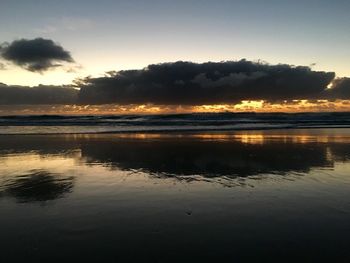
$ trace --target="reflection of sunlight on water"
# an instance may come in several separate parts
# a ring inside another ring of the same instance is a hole
[[[350,142],[350,136],[334,135],[335,136],[321,135],[304,135],[294,134],[290,135],[282,134],[267,134],[263,132],[258,133],[254,133],[232,134],[203,134],[193,135],[194,138],[216,140],[234,140],[246,144],[262,144],[273,141],[280,142],[287,142],[303,144],[312,142],[319,143],[325,143],[334,142],[343,143]]]
[[[240,142],[248,144],[263,144],[265,140],[264,136],[261,134],[242,134],[244,135],[237,136],[234,138],[240,140]]]
[[[331,162],[334,158],[332,152],[332,151],[329,146],[328,148],[327,146],[326,151],[326,157],[327,161]]]
[[[43,154],[32,152],[27,153],[11,154],[7,154],[0,156],[0,179],[3,179],[9,176],[13,176],[20,175],[27,172],[31,170],[42,170],[49,171],[53,173],[60,173],[68,171],[74,168],[81,155],[80,151],[73,151],[68,154],[63,155],[55,154]]]
[[[76,140],[83,139],[87,140],[106,139],[135,139],[139,140],[160,139],[176,139],[174,138],[183,139],[190,138],[202,140],[224,140],[235,141],[247,144],[262,144],[273,141],[278,142],[284,142],[297,143],[301,144],[314,142],[317,143],[327,143],[331,142],[342,143],[346,143],[350,142],[350,135],[340,133],[328,134],[321,131],[306,129],[301,129],[299,130],[291,130],[291,133],[286,132],[286,130],[259,131],[240,131],[223,133],[221,132],[203,132],[199,133],[195,132],[185,132],[179,133],[175,132],[165,133],[148,132],[144,133],[136,132],[138,133],[127,133],[105,134],[68,134],[60,135],[67,140],[76,139]],[[333,132],[333,129],[329,130]]]

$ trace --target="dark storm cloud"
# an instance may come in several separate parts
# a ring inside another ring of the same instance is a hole
[[[35,87],[15,86],[10,86],[0,83],[0,105],[28,105],[51,104],[74,104],[77,100],[77,96],[79,91],[73,88],[57,86],[50,86],[40,85]]]
[[[306,99],[312,101],[323,99],[335,100],[340,99],[346,100],[350,99],[350,78],[335,78],[335,72],[312,71],[309,67],[280,64],[276,65],[241,60],[215,63],[211,62],[205,63],[179,62],[150,65],[146,68],[139,70],[127,70],[116,72],[109,72],[103,77],[94,78],[90,77],[77,81],[75,85],[80,91],[71,87],[49,86],[39,86],[31,88],[20,86],[8,86],[0,84],[0,105],[41,104],[105,104],[110,103],[122,105],[133,104],[178,105],[191,106],[209,104],[234,104],[244,100],[264,100],[271,103]],[[329,84],[332,84],[332,89],[328,89]]]
[[[241,60],[215,63],[211,62],[201,64],[189,62],[180,62],[151,65],[141,70],[129,70],[109,73],[104,77],[83,79],[80,84],[81,88],[79,96],[80,103],[95,104],[111,103],[126,104],[144,104],[148,103],[164,105],[197,105],[210,104],[233,103],[243,100],[262,100],[273,101],[300,99],[317,99],[321,97],[329,83],[336,77],[334,72],[313,71],[308,67],[300,66],[296,67],[282,64],[276,65]]]
[[[30,40],[24,39],[16,40],[10,43],[5,43],[1,44],[0,49],[0,53],[2,58],[26,69],[30,71],[36,72],[40,72],[45,71],[52,68],[61,66],[61,62],[67,62],[71,63],[74,62],[73,58],[68,51],[64,50],[64,48],[51,40],[50,39],[36,38],[37,39]]]
[[[325,91],[325,97],[329,99],[350,99],[350,78],[337,78],[339,79],[335,79],[332,83],[332,88]]]

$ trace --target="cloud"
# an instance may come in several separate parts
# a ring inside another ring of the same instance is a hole
[[[236,105],[244,101],[250,101],[255,100],[264,101],[265,105],[279,104],[284,105],[292,105],[294,100],[308,100],[321,105],[318,100],[327,100],[331,101],[342,100],[350,100],[350,78],[335,78],[335,72],[314,71],[309,67],[288,65],[284,64],[273,65],[265,63],[240,60],[241,61],[212,62],[204,63],[182,62],[167,63],[150,65],[144,69],[134,70],[111,71],[102,77],[89,77],[76,81],[75,86],[48,86],[40,85],[32,88],[21,86],[9,86],[0,83],[0,105],[76,105],[80,107],[95,105],[100,110],[104,104],[118,105],[121,110],[127,112],[138,105],[151,105],[150,107],[162,109],[171,109],[178,108],[185,109],[202,105],[222,104],[229,105]]]
[[[74,61],[70,53],[63,48],[63,47],[49,39],[38,38],[30,40],[24,39],[16,40],[10,43],[5,43],[1,44],[0,49],[0,54],[2,58],[15,64],[27,70],[34,72],[42,72],[54,68],[62,66],[61,62],[73,63]]]
[[[72,104],[76,103],[78,96],[79,91],[75,89],[70,87],[58,86],[50,86],[40,85],[35,87],[17,86],[10,86],[0,83],[0,105],[24,105],[57,104]]]
[[[285,64],[272,65],[264,63],[241,60],[215,63],[214,62],[202,63],[183,62],[167,63],[151,65],[141,70],[128,70],[110,73],[103,77],[82,79],[80,83],[81,90],[79,96],[79,102],[83,104],[102,104],[106,103],[133,104],[180,105],[194,105],[236,103],[242,100],[264,100],[272,102],[283,100],[312,99],[319,99],[326,94],[324,92],[335,77],[335,72],[312,71],[310,67],[285,65]]]
[[[0,62],[0,70],[6,70],[6,65],[5,64]]]
[[[336,78],[331,84],[332,88],[325,90],[324,95],[327,99],[342,99],[347,100],[345,99],[350,99],[350,78]]]

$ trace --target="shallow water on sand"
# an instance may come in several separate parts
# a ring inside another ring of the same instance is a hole
[[[63,261],[82,260],[108,262],[217,262],[225,261],[290,262],[349,262],[350,222],[350,129],[303,129],[291,130],[185,133],[46,135],[0,135],[0,261]]]

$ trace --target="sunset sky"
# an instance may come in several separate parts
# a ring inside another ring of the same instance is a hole
[[[1,0],[0,8],[0,114],[64,113],[149,113],[207,111],[342,111],[350,110],[350,47],[350,15],[350,2],[345,0],[325,1],[246,0],[242,1],[226,0],[211,1],[189,0],[184,1],[152,0],[147,1],[123,0],[116,1],[108,0],[95,1]]]

